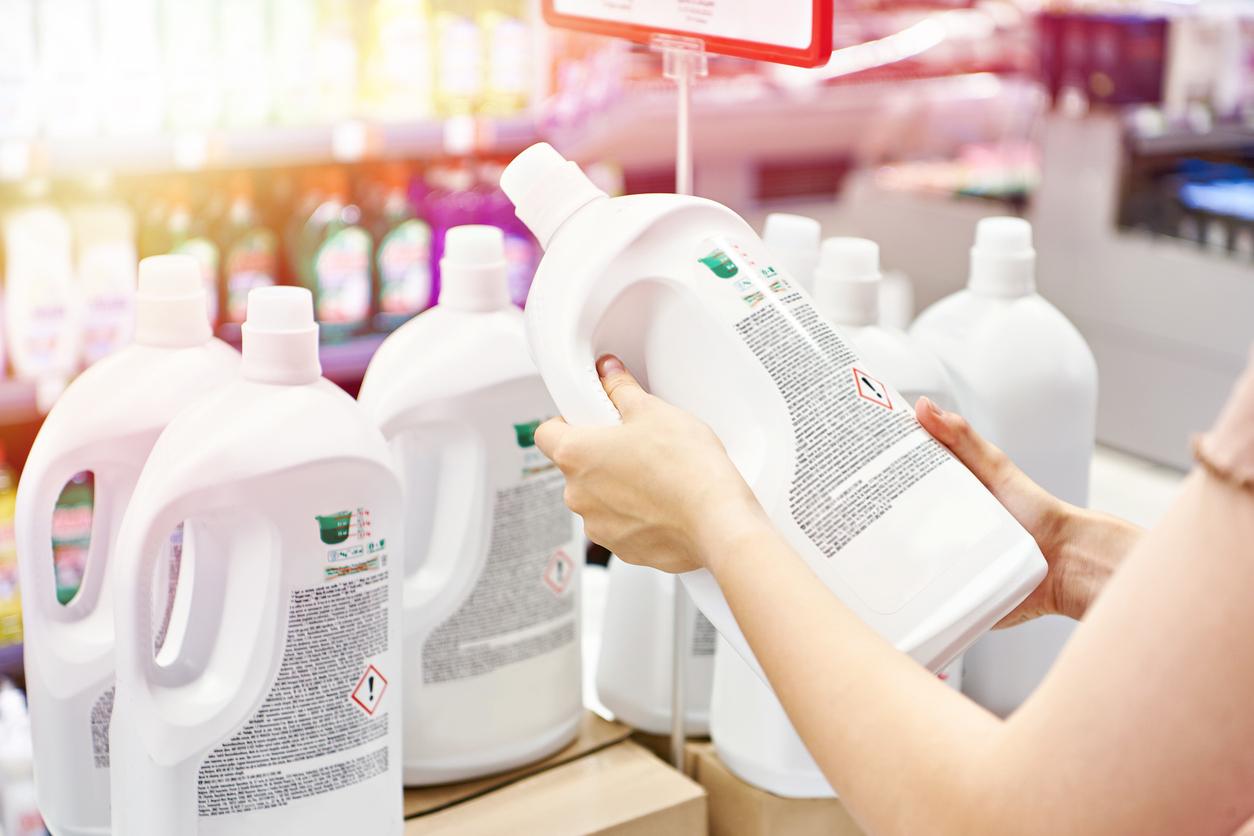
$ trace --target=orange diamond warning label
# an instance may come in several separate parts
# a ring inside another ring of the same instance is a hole
[[[562,595],[570,585],[575,573],[575,565],[573,559],[562,550],[557,550],[547,564],[544,572],[543,579],[556,595]]]
[[[353,701],[368,715],[373,716],[387,687],[387,680],[374,665],[369,664],[350,696]]]
[[[869,375],[865,372],[855,367],[853,373],[858,394],[861,398],[891,410],[892,404],[887,388],[883,383]]]

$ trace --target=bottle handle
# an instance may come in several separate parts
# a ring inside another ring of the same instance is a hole
[[[407,524],[405,534],[405,576],[403,586],[404,635],[412,635],[424,626],[441,622],[456,611],[447,604],[462,601],[479,565],[468,557],[486,551],[488,535],[480,523],[487,515],[489,499],[483,476],[488,470],[486,442],[478,432],[434,406],[409,413],[404,421],[382,428],[391,445],[402,444],[402,452],[396,456],[404,489]],[[407,454],[416,451],[403,445],[416,441],[422,445],[416,452],[436,456],[434,484],[430,485],[430,501],[412,497],[416,481],[405,471]],[[421,515],[410,502],[431,508],[429,516]],[[409,555],[419,555],[417,566],[410,562]]]
[[[122,831],[131,836],[155,836],[196,831],[198,756],[231,733],[263,697],[270,678],[254,676],[257,670],[272,671],[278,664],[282,640],[264,641],[267,632],[278,634],[282,629],[281,597],[275,592],[281,581],[279,561],[261,559],[261,552],[279,549],[278,532],[259,513],[217,518],[217,509],[229,507],[231,498],[211,490],[171,496],[158,505],[145,504],[141,485],[123,520],[116,547],[114,579],[117,692],[110,741],[114,761],[127,775],[113,774],[114,809],[128,824]],[[189,594],[185,610],[188,628],[170,661],[159,663],[154,642],[157,615],[152,606],[159,561],[172,531],[180,522],[195,529],[190,585],[180,576],[175,595]],[[233,573],[251,578],[248,584],[227,584],[224,578]],[[196,624],[217,623],[211,634],[196,630]],[[136,793],[163,803],[137,804]],[[181,725],[178,735],[167,731]],[[212,681],[205,673],[214,666]]]

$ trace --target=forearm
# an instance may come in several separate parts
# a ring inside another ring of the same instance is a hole
[[[777,533],[764,526],[712,548],[709,563],[738,621],[795,726],[828,779],[838,788],[846,805],[868,830],[877,834],[935,834],[983,832],[991,813],[980,808],[996,785],[995,759],[1002,722],[943,684],[915,662],[893,648],[832,595]]]

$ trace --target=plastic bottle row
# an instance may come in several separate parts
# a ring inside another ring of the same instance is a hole
[[[508,201],[496,186],[500,165],[432,167],[421,174],[400,163],[368,167],[353,183],[343,168],[316,168],[294,175],[278,173],[258,183],[241,173],[194,192],[185,179],[170,180],[148,190],[135,209],[113,196],[106,182],[88,182],[56,203],[34,183],[23,201],[3,213],[0,249],[5,253],[5,341],[15,375],[41,384],[45,408],[79,367],[91,364],[129,342],[133,317],[136,256],[183,252],[196,258],[208,293],[210,322],[225,338],[236,342],[249,290],[285,282],[300,284],[312,290],[324,339],[334,340],[373,331],[385,333],[433,304],[438,294],[440,243],[447,228],[468,223],[493,223],[505,231],[510,295],[519,306],[525,299],[539,254],[533,238],[514,218]]]
[[[608,199],[577,167],[541,144],[521,154],[502,175],[502,187],[546,250],[525,316],[508,301],[503,235],[491,226],[458,227],[447,234],[439,304],[399,328],[377,351],[357,401],[320,378],[313,296],[306,288],[256,288],[249,293],[241,356],[211,336],[203,281],[186,256],[154,257],[141,263],[134,344],[94,366],[72,383],[45,422],[19,484],[17,522],[36,771],[40,808],[57,834],[271,833],[401,832],[400,785],[460,780],[540,758],[573,738],[581,710],[578,592],[583,539],[579,521],[563,506],[563,476],[534,445],[537,424],[558,412],[574,425],[618,422],[592,361],[613,350],[662,396],[711,424],[776,525],[824,584],[889,641],[936,671],[954,659],[1038,584],[1046,568],[1034,542],[972,476],[925,433],[874,353],[825,319],[805,287],[734,212],[709,201],[665,194]],[[698,571],[682,577],[688,592],[723,640],[711,731],[730,767],[767,786],[804,755],[712,577]],[[50,533],[52,509],[66,480],[85,469],[95,474],[96,519],[83,585],[66,604],[56,600]],[[982,226],[972,304],[1037,310],[1020,221]],[[600,670],[626,663],[666,670],[670,654],[641,629],[649,599],[611,588]],[[839,240],[826,246],[818,265],[873,328],[873,247]],[[1008,341],[1018,332],[967,323],[965,346],[986,331]],[[802,761],[800,777],[813,781],[818,770]]]
[[[315,125],[361,116],[392,122],[474,112],[506,115],[522,111],[533,98],[533,46],[529,8],[522,0],[377,0],[366,3],[331,0],[11,0],[0,7],[0,46],[6,57],[6,73],[0,81],[0,138],[126,136],[272,124]]]

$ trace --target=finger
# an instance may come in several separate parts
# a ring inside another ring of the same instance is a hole
[[[942,409],[929,398],[921,396],[915,406],[916,416],[922,426],[938,441],[944,445],[985,485],[991,487],[1003,479],[1008,462],[1001,450],[978,434],[962,416]]]
[[[623,364],[621,360],[613,355],[605,355],[598,360],[597,368],[606,393],[621,415],[626,417],[647,398],[647,394]]]
[[[569,432],[570,428],[563,418],[558,417],[544,421],[535,431],[533,437],[535,444],[546,457],[553,461],[556,449],[561,440]]]

